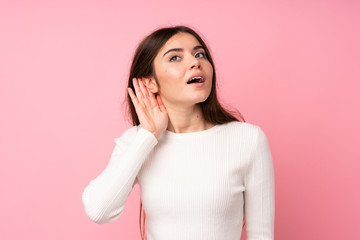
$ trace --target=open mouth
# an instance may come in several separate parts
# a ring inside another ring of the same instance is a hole
[[[196,83],[200,83],[204,82],[204,79],[201,77],[195,77],[191,79],[186,83],[189,84]]]

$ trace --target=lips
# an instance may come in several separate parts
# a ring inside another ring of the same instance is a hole
[[[204,81],[205,83],[205,78],[204,74],[200,73],[196,73],[192,75],[186,82],[187,84],[192,78],[197,77],[201,77]]]

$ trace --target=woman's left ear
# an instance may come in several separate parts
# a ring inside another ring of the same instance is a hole
[[[142,78],[143,80],[144,85],[153,93],[155,94],[158,93],[158,87],[154,78],[152,77],[145,77],[147,78]]]

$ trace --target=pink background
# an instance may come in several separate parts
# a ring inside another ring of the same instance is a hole
[[[115,222],[103,225],[94,224],[86,217],[81,200],[83,188],[106,167],[115,143],[113,139],[121,135],[130,125],[126,122],[120,105],[126,91],[126,82],[132,55],[139,41],[156,28],[169,25],[184,24],[192,27],[200,33],[208,43],[216,64],[220,97],[223,103],[238,108],[248,122],[260,125],[267,135],[272,152],[275,170],[276,200],[275,238],[279,240],[359,239],[360,201],[360,164],[359,143],[360,99],[359,95],[360,37],[359,1],[205,1],[180,1],[171,5],[169,1],[74,1],[9,1],[0,2],[0,150],[0,191],[1,196],[0,239],[140,239],[138,220],[139,216],[139,186],[135,187],[128,199],[123,215]]]

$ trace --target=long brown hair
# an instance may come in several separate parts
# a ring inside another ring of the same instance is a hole
[[[176,34],[181,32],[193,35],[203,47],[206,55],[206,57],[211,64],[213,68],[212,88],[208,97],[205,101],[200,103],[205,121],[215,124],[221,124],[234,121],[240,121],[245,122],[245,120],[241,113],[236,110],[225,109],[218,101],[216,87],[216,75],[214,63],[209,50],[205,43],[199,35],[194,30],[189,27],[180,25],[179,26],[159,28],[143,39],[138,46],[135,52],[131,66],[128,81],[128,87],[132,89],[135,94],[135,90],[131,80],[134,78],[149,77],[153,77],[159,86],[159,83],[156,76],[153,62],[159,51],[170,38]],[[130,123],[134,126],[140,124],[135,108],[129,95],[126,88],[125,100],[124,98],[123,106],[125,103],[126,108],[125,112],[129,114],[130,118],[129,117]],[[145,223],[146,214],[143,210],[141,198],[140,199],[140,213],[139,222],[141,237],[144,240],[145,236],[145,228],[141,229],[141,220],[142,212],[144,212],[143,226]],[[245,216],[243,219],[243,228],[245,225]]]

